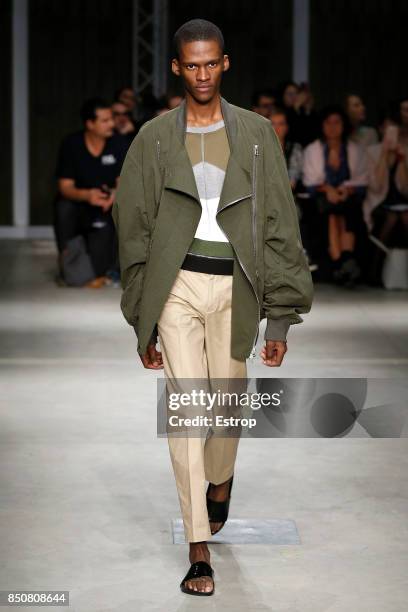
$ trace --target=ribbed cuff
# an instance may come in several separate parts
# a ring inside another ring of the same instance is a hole
[[[268,318],[264,336],[264,340],[286,341],[289,328],[291,323],[290,319],[286,318],[274,319]]]
[[[157,323],[154,328],[150,338],[148,344],[152,343],[156,344],[157,342],[158,336],[158,332]],[[137,326],[133,326],[134,331],[137,337],[138,337],[138,335]]]
[[[148,344],[152,343],[156,344],[157,342],[158,336],[158,332],[157,323],[154,328]]]

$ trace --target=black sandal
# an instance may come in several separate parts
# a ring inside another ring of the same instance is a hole
[[[213,570],[207,562],[203,561],[199,561],[192,564],[189,570],[184,578],[180,584],[180,587],[183,592],[191,595],[208,596],[212,595],[214,592],[214,585],[212,591],[207,592],[203,591],[190,589],[184,586],[184,583],[188,580],[201,577],[209,577],[213,579]]]
[[[222,522],[222,526],[211,534],[214,535],[220,531],[225,524],[228,518],[229,508],[231,495],[231,491],[233,482],[234,475],[232,475],[229,485],[229,493],[228,498],[224,501],[216,501],[209,498],[208,496],[210,489],[212,483],[209,483],[206,494],[207,504],[208,517],[210,522]]]

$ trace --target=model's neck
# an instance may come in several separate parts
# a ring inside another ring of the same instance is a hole
[[[204,127],[222,120],[223,119],[221,107],[221,98],[219,94],[207,103],[199,103],[186,91],[186,113],[187,125],[190,127]]]

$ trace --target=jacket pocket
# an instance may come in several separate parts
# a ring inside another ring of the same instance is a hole
[[[276,236],[276,229],[278,218],[278,214],[276,209],[271,209],[268,213],[266,217],[264,232],[264,236],[265,242],[269,242],[273,241]]]
[[[264,275],[265,285],[267,285],[269,277],[275,278],[280,275],[281,265],[281,259],[280,252],[283,245],[281,243],[281,237],[279,231],[279,220],[278,211],[275,209],[270,209],[265,219],[264,236],[264,248],[263,252],[264,258]]]

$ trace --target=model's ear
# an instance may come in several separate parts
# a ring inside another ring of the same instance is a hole
[[[229,68],[230,67],[229,56],[225,54],[223,57],[224,66],[223,71],[227,71]]]
[[[173,58],[171,66],[172,71],[176,76],[180,76],[180,68],[178,60],[175,58]]]

